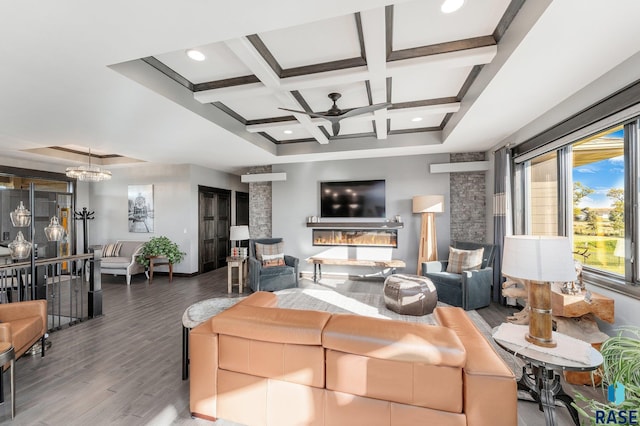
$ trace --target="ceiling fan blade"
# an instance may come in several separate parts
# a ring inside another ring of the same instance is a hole
[[[311,112],[301,111],[284,108],[280,108],[278,109],[284,110],[290,112],[301,114],[310,115],[308,116],[314,117],[328,119],[325,115],[317,113]]]
[[[332,126],[333,136],[338,136],[340,129],[340,125],[339,120],[331,120],[332,122]]]
[[[339,116],[342,119],[359,115],[390,107],[393,104],[386,102],[388,103],[381,103],[363,107],[356,108],[348,110]]]

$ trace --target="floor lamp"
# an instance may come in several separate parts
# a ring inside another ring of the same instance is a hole
[[[423,262],[437,260],[437,243],[435,221],[435,213],[440,213],[444,212],[444,196],[440,195],[422,195],[413,197],[412,201],[413,207],[413,213],[421,213],[421,228],[417,270],[417,274],[421,276],[421,267]]]
[[[519,235],[519,236],[505,236],[503,248],[502,275],[521,279],[527,281],[529,307],[530,311],[529,330],[524,339],[533,344],[544,347],[555,347],[557,343],[553,340],[552,330],[551,282],[567,282],[576,280],[576,272],[573,257],[571,243],[568,237]]]

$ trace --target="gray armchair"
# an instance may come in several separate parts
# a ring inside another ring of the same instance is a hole
[[[422,263],[422,275],[431,279],[437,290],[438,300],[453,306],[461,307],[465,310],[471,310],[489,306],[491,299],[493,276],[493,263],[496,245],[454,241],[451,246],[458,249],[469,250],[484,248],[481,268],[477,270],[464,271],[460,274],[446,272],[448,261],[431,261]]]
[[[279,266],[263,267],[262,262],[256,258],[256,253],[255,244],[258,243],[270,245],[282,242],[283,238],[265,238],[263,239],[253,239],[249,241],[249,276],[248,285],[254,291],[275,291],[294,287],[298,287],[298,269],[299,259],[289,255],[284,256],[285,262],[285,266]]]

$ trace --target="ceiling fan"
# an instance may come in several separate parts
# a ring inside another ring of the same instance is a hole
[[[336,101],[341,97],[341,93],[331,93],[327,96],[334,102],[332,106],[326,113],[320,113],[300,111],[284,108],[279,108],[279,109],[295,113],[305,114],[312,117],[323,118],[331,122],[332,126],[333,136],[337,136],[340,129],[340,125],[339,121],[345,118],[356,116],[386,108],[392,105],[392,104],[388,102],[376,104],[364,107],[355,108],[342,110],[336,105]]]

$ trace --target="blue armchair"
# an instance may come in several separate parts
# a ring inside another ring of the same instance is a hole
[[[249,241],[249,276],[248,285],[254,291],[275,291],[294,287],[298,287],[298,269],[299,259],[289,255],[284,255],[285,265],[281,266],[276,266],[264,267],[262,263],[256,256],[256,243],[268,245],[281,243],[283,238],[265,238],[263,239],[253,239]]]
[[[472,310],[488,306],[491,301],[493,278],[493,263],[496,245],[454,241],[450,247],[465,250],[473,250],[484,248],[482,263],[480,269],[464,271],[460,274],[450,272],[446,272],[448,261],[431,261],[422,263],[422,275],[431,279],[437,290],[438,300],[453,306],[461,307],[465,310]]]

